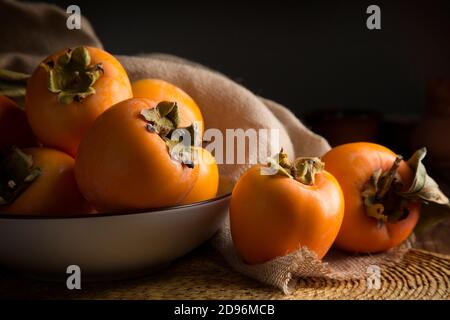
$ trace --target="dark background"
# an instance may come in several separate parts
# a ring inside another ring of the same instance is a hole
[[[349,109],[378,110],[388,114],[419,114],[423,108],[425,101],[424,89],[427,79],[450,74],[450,1],[332,1],[258,2],[230,1],[223,2],[209,1],[54,1],[48,1],[64,8],[71,4],[78,4],[83,14],[90,20],[106,49],[114,53],[131,54],[146,52],[163,52],[178,55],[204,64],[220,71],[243,84],[258,94],[275,100],[287,106],[300,116],[309,111],[321,109]],[[382,29],[371,31],[366,28],[366,7],[372,3],[381,6]]]
[[[450,134],[450,1],[272,1],[268,2],[254,1],[104,1],[48,0],[64,9],[71,4],[78,4],[82,12],[90,21],[107,50],[116,54],[133,54],[159,52],[177,55],[206,65],[227,75],[259,95],[272,99],[288,107],[311,129],[327,138],[331,145],[354,141],[374,141],[385,145],[408,157],[417,147],[428,146],[431,162],[450,168],[450,144],[446,141]],[[381,30],[367,30],[367,6],[375,4],[381,7]],[[435,79],[445,79],[436,84]]]

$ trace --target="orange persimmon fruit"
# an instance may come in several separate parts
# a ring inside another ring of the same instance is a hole
[[[281,152],[277,157],[268,162],[268,165],[255,165],[241,176],[233,190],[230,206],[230,224],[233,242],[242,259],[249,264],[262,263],[290,253],[305,246],[316,254],[319,259],[323,258],[330,248],[338,233],[343,218],[344,208],[344,201],[342,192],[338,182],[332,175],[323,169],[323,163],[317,158],[298,158],[291,164],[287,159],[287,155]]]
[[[352,252],[371,253],[385,251],[398,245],[408,238],[419,219],[420,203],[416,201],[407,201],[398,196],[395,192],[405,190],[410,186],[413,180],[413,172],[406,162],[398,158],[396,154],[387,148],[373,143],[357,142],[338,146],[326,153],[323,157],[327,170],[333,174],[340,183],[345,199],[345,212],[342,226],[335,243],[338,248]]]
[[[219,184],[219,172],[217,164],[214,157],[208,150],[198,147],[195,150],[198,163],[199,167],[199,171],[197,180],[194,185],[192,189],[180,204],[189,204],[193,203],[207,200],[213,198],[217,195]]]
[[[143,79],[132,83],[133,96],[137,98],[146,98],[155,101],[173,101],[177,103],[182,119],[181,126],[186,127],[190,125],[194,122],[198,123],[200,136],[201,134],[202,136],[204,127],[203,118],[200,107],[196,103],[186,92],[174,85],[166,81],[159,79]]]
[[[21,149],[14,147],[2,151],[0,159],[0,213],[19,215],[42,215],[65,216],[91,212],[92,208],[85,200],[79,191],[74,176],[74,159],[61,151],[45,148],[33,148]]]
[[[100,49],[91,47],[79,47],[54,54],[44,60],[37,68],[28,81],[25,99],[25,109],[31,127],[38,138],[44,145],[56,148],[75,156],[79,144],[83,136],[99,115],[114,104],[132,97],[131,85],[126,72],[118,60],[108,53]]]
[[[38,145],[36,139],[28,123],[25,112],[18,107],[12,100],[4,96],[0,96],[0,150],[1,150],[9,146],[24,147],[30,147]]]
[[[77,155],[75,171],[77,181],[81,191],[87,200],[100,210],[142,209],[174,205],[182,201],[193,187],[198,175],[199,166],[178,156],[178,152],[173,152],[178,144],[172,138],[173,133],[178,128],[180,120],[176,103],[164,101],[157,103],[147,99],[133,98],[119,103],[107,110],[99,117],[83,139]]]

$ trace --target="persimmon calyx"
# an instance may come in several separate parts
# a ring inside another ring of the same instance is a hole
[[[286,153],[281,149],[280,153],[278,153],[275,157],[267,159],[267,164],[269,168],[273,170],[275,174],[282,175],[296,180],[304,184],[309,185],[314,185],[315,181],[316,174],[317,174],[324,170],[324,164],[319,158],[315,157],[300,157],[294,160],[293,163],[290,162]]]
[[[40,168],[34,166],[33,160],[31,156],[26,154],[18,148],[14,147],[6,150],[0,154],[0,206],[10,204],[37,178],[42,174]]]
[[[280,152],[273,157],[269,157],[267,160],[267,165],[272,173],[278,175],[285,176],[289,178],[293,178],[292,173],[291,175],[292,167],[292,166],[288,158],[288,156],[281,148]]]
[[[428,175],[425,167],[422,161],[425,157],[427,152],[426,148],[423,148],[416,151],[413,155],[407,162],[408,165],[414,173],[414,178],[412,183],[408,190],[399,193],[405,198],[415,200],[420,200],[424,202],[431,202],[442,205],[449,205],[449,198],[443,194],[435,180]]]
[[[51,60],[46,61],[41,64],[48,72],[48,90],[58,95],[58,101],[63,104],[69,104],[75,101],[78,102],[87,97],[96,93],[94,86],[95,82],[103,75],[103,68],[101,63],[91,65],[91,55],[86,47],[81,46],[71,50],[70,48],[55,61]]]
[[[409,213],[407,205],[411,201],[428,203],[430,202],[446,206],[450,208],[449,199],[443,194],[438,185],[427,173],[425,167],[422,162],[426,154],[426,147],[416,151],[412,157],[406,162],[413,172],[414,178],[410,187],[406,191],[397,171],[402,160],[401,156],[397,156],[389,170],[385,172],[378,170],[373,173],[370,179],[365,185],[362,193],[367,215],[376,219],[381,222],[395,222],[403,219],[407,217]]]
[[[170,135],[178,126],[180,122],[179,110],[176,102],[163,101],[158,103],[156,107],[149,109],[142,109],[141,114],[147,122],[147,130],[153,133],[156,133],[162,137],[166,137]]]
[[[294,174],[294,178],[304,184],[309,185],[315,185],[315,178],[317,174],[324,170],[324,164],[319,158],[315,157],[298,157],[294,162],[293,166]]]
[[[187,127],[183,128],[178,128],[181,121],[178,106],[176,102],[162,101],[156,107],[148,109],[141,110],[140,114],[147,122],[146,127],[149,132],[157,134],[163,139],[166,144],[169,153],[173,159],[191,168],[194,168],[193,153],[193,147],[195,144],[195,138],[199,130],[198,124],[194,123]]]

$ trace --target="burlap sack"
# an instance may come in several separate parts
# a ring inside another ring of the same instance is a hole
[[[310,131],[286,108],[274,102],[256,96],[251,92],[223,75],[191,62],[171,56],[157,54],[134,57],[119,56],[132,81],[143,78],[159,78],[173,83],[187,92],[200,106],[204,115],[206,128],[216,128],[220,130],[239,128],[245,129],[278,129],[281,145],[290,157],[297,156],[321,156],[330,148],[326,140]],[[64,48],[82,45],[102,47],[88,21],[83,19],[81,30],[67,30],[66,25],[67,16],[65,12],[52,6],[44,4],[31,4],[20,2],[0,0],[0,67],[30,73],[46,55]],[[242,262],[234,249],[228,223],[226,223],[212,242],[234,269],[265,283],[278,287],[287,293],[297,277],[327,277],[337,279],[366,277],[369,265],[385,266],[396,262],[410,246],[409,242],[398,248],[383,254],[372,256],[350,256],[334,250],[327,255],[324,262],[318,261],[313,254],[306,248],[263,264],[250,266]],[[221,175],[234,181],[248,168],[249,164],[229,165],[220,165]],[[259,142],[267,146],[268,151],[272,154],[279,152],[268,139]]]
[[[382,268],[392,266],[400,261],[406,252],[411,248],[414,241],[414,236],[412,236],[400,246],[383,253],[368,255],[349,254],[333,248],[327,254],[322,261],[318,260],[315,254],[305,247],[285,256],[274,259],[265,263],[253,265],[246,264],[239,256],[233,245],[231,234],[229,227],[229,221],[226,221],[223,227],[218,234],[213,240],[213,244],[221,253],[230,265],[237,271],[264,283],[279,288],[287,295],[295,288],[298,278],[309,277],[334,279],[338,280],[363,279],[370,278],[378,267],[381,273]]]

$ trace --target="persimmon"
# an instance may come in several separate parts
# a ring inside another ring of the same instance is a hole
[[[408,162],[404,161],[392,151],[378,144],[360,142],[341,145],[330,150],[322,158],[327,168],[339,181],[343,191],[345,200],[345,211],[343,223],[335,242],[337,247],[347,251],[366,253],[382,252],[398,245],[409,237],[417,223],[419,218],[421,200],[434,201],[445,201],[445,197],[439,190],[435,182],[427,175],[421,161],[425,154],[424,149],[418,151]]]
[[[210,152],[205,149],[201,148],[195,148],[195,152],[197,152],[197,159],[199,167],[199,171],[197,180],[194,185],[192,189],[180,204],[188,204],[202,201],[210,199],[215,197],[217,193],[219,185],[219,172],[217,164],[214,158]]]
[[[74,159],[62,152],[45,148],[35,148],[21,149],[14,147],[2,151],[0,158],[0,213],[19,215],[59,215],[63,216],[90,212],[91,208],[79,191],[74,176]]]
[[[173,205],[177,204],[183,200],[193,187],[199,173],[199,166],[194,164],[189,154],[189,148],[185,148],[183,143],[173,137],[179,128],[180,119],[176,102],[157,102],[141,98],[133,98],[119,103],[107,110],[99,117],[83,139],[77,155],[75,171],[78,184],[85,198],[101,210],[142,209]]]
[[[132,97],[131,85],[126,72],[118,60],[108,53],[100,49],[91,47],[78,47],[53,54],[44,60],[37,68],[28,81],[25,99],[25,107],[27,116],[34,133],[44,145],[60,149],[74,156],[82,137],[99,115],[114,104]]]
[[[302,247],[306,247],[317,255],[319,259],[323,258],[330,248],[338,233],[343,218],[344,208],[344,201],[342,192],[338,182],[331,174],[324,170],[322,162],[317,158],[297,158],[292,165],[284,153],[280,153],[276,159],[269,161],[267,165],[255,165],[241,176],[233,190],[230,206],[230,224],[233,242],[242,259],[249,264],[260,263],[288,254]]]
[[[28,123],[25,112],[18,107],[13,101],[4,96],[0,96],[0,150],[1,150],[8,146],[27,147],[36,146],[37,142]]]
[[[190,125],[194,122],[197,122],[199,126],[199,132],[202,136],[204,126],[203,122],[204,120],[200,108],[196,103],[186,92],[174,85],[166,81],[159,79],[143,79],[132,83],[133,96],[139,98],[146,98],[155,101],[172,101],[177,102],[182,119],[181,126],[186,127]]]

